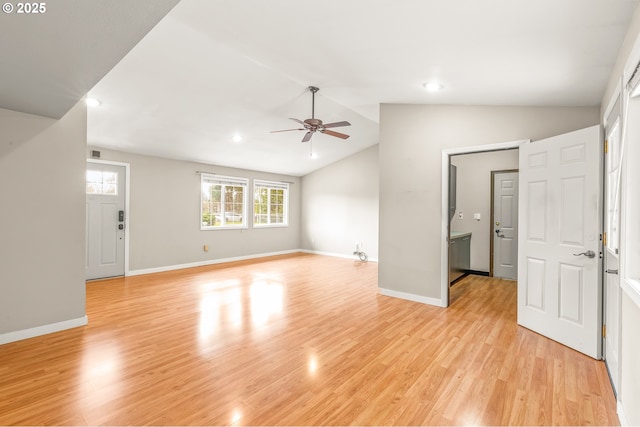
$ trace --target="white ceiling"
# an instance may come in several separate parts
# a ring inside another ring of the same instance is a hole
[[[91,145],[152,155],[301,176],[377,143],[379,103],[396,103],[564,106],[598,106],[628,25],[639,0],[323,0],[181,0],[89,93],[103,104],[89,111],[88,141]],[[321,87],[316,97],[316,116],[327,122],[348,120],[353,126],[334,129],[352,135],[347,141],[316,133],[312,147],[320,156],[314,160],[309,158],[310,144],[300,142],[304,132],[272,134],[268,131],[298,127],[288,117],[303,119],[311,117],[309,85]],[[14,73],[8,81],[0,81],[0,102],[11,84],[29,100],[28,80]],[[53,21],[43,28],[33,27],[30,48],[51,38]],[[107,49],[117,33],[103,30],[92,37],[101,40],[95,49]],[[69,15],[83,15],[76,2],[102,3],[96,0],[64,1]],[[420,84],[435,79],[445,86],[439,93],[427,93]],[[57,74],[44,82],[54,91],[66,94]],[[57,31],[73,35],[74,28],[68,21],[58,20]],[[130,0],[122,7],[124,16],[137,9]],[[57,65],[57,53],[50,51],[44,58]],[[25,58],[29,55],[14,48],[8,53]],[[245,138],[238,144],[231,141],[237,132]],[[76,82],[84,79],[83,75],[72,74]],[[79,41],[86,32],[74,35]],[[101,0],[111,5],[123,3]],[[0,53],[7,53],[5,42]]]

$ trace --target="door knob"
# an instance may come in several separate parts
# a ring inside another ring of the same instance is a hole
[[[595,256],[595,252],[591,250],[590,250],[581,253],[573,254],[575,256],[579,256],[583,255],[589,258],[594,258]]]
[[[612,274],[616,274],[617,276],[618,272],[618,269],[608,269],[607,268],[606,273]]]
[[[501,234],[499,229],[496,229],[495,232],[497,236],[498,237],[503,238],[505,237],[504,234]]]

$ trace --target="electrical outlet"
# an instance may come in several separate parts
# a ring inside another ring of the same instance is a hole
[[[474,213],[474,220],[479,221],[481,220],[481,214],[479,213]]]
[[[203,250],[204,252],[208,252],[209,248],[208,245],[204,244],[206,245],[203,245]]]
[[[464,217],[463,212],[461,211],[459,211],[458,216],[459,219],[463,219]]]

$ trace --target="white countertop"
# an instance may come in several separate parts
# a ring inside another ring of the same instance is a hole
[[[450,233],[452,239],[455,239],[464,237],[469,236],[469,237],[473,234],[470,232],[452,231]]]

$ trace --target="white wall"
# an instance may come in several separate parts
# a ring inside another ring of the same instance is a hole
[[[375,260],[378,256],[378,144],[351,156],[307,175],[302,178],[302,220],[301,243],[303,249],[332,254],[353,256],[356,242],[362,243],[362,250],[366,252],[370,259]]]
[[[84,161],[86,142],[86,106],[81,101],[61,119],[57,120],[0,109],[0,343],[45,332],[40,329],[63,322],[65,326],[59,325],[53,330],[85,322],[85,282],[84,278],[85,214]],[[40,331],[32,334],[34,328]]]
[[[451,229],[455,231],[472,232],[470,260],[470,269],[483,272],[490,272],[490,242],[493,237],[490,226],[491,212],[491,171],[518,169],[518,150],[498,151],[451,156],[451,163],[457,166],[457,210],[451,224]],[[473,219],[473,213],[480,213],[482,218],[478,221]],[[458,212],[463,212],[463,219],[459,218]]]
[[[86,154],[93,150],[101,151],[101,160],[119,161],[130,164],[131,184],[129,223],[130,242],[129,269],[134,273],[198,263],[205,263],[223,259],[245,257],[298,250],[300,242],[300,178],[259,172],[134,154],[108,150],[97,147],[90,147]],[[228,176],[250,178],[250,193],[254,178],[290,182],[289,207],[289,227],[259,228],[238,229],[218,230],[200,230],[200,175],[195,171],[203,171]],[[208,253],[203,250],[204,244],[209,246]]]
[[[446,106],[382,104],[380,114],[380,191],[379,288],[415,296],[421,300],[440,301],[441,297],[441,173],[442,149],[489,144],[526,139],[536,140],[599,124],[599,108],[542,107]]]

